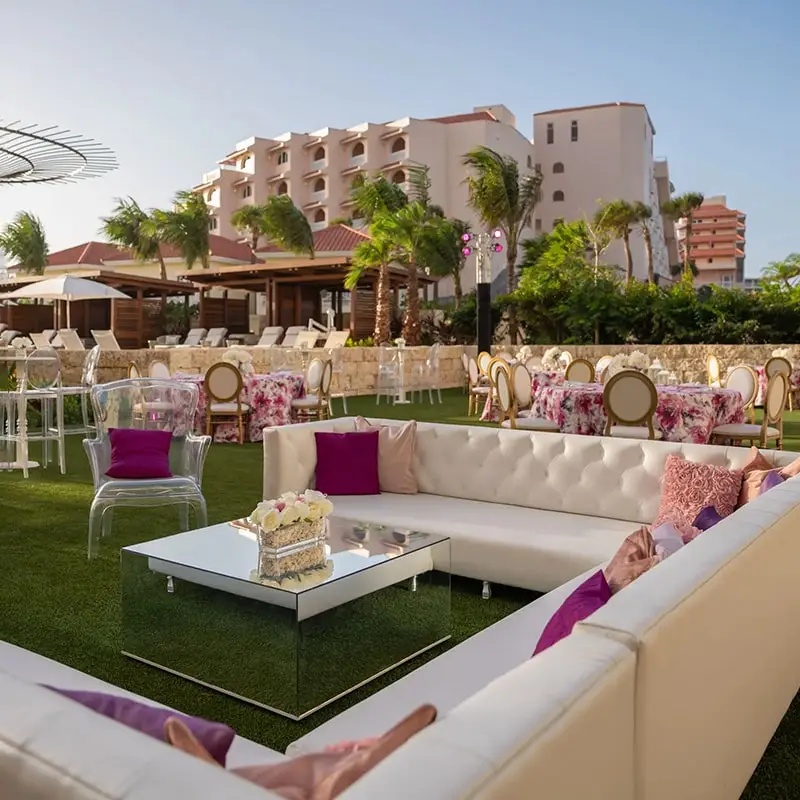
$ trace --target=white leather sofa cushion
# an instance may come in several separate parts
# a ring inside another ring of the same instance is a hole
[[[454,574],[547,592],[594,566],[611,559],[623,540],[637,529],[637,523],[515,506],[446,497],[430,494],[404,495],[384,493],[380,495],[332,497],[336,514],[355,520],[365,520],[405,528],[417,529],[449,536],[451,540],[451,570]]]
[[[182,797],[197,800],[264,800],[276,796],[229,773],[111,720],[49,690],[0,672],[0,797],[10,800],[175,800]]]
[[[103,692],[126,697],[154,706],[164,705],[125,690],[50,659],[6,642],[0,641],[0,671],[28,683],[47,685],[62,689]],[[232,767],[272,763],[285,760],[284,755],[245,738],[236,736],[228,753],[227,766]]]
[[[637,648],[636,733],[637,797],[643,800],[732,800],[739,797],[800,685],[800,637],[796,636],[800,610],[800,593],[797,589],[800,555],[800,480],[794,479],[776,487],[721,522],[630,585],[584,623],[579,624],[573,637],[605,635]]]
[[[570,636],[494,681],[412,739],[343,794],[343,800],[465,800],[469,798],[484,800],[569,800],[580,798],[599,800],[633,800],[633,715],[635,656],[627,647],[600,637]]]

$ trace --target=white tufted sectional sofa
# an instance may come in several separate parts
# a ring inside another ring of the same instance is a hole
[[[665,459],[672,453],[700,462],[740,468],[750,455],[742,449],[419,423],[415,467],[421,494],[336,498],[339,515],[444,533],[451,537],[453,573],[543,591],[544,596],[325,723],[289,747],[290,756],[382,731],[423,701],[435,703],[440,719],[355,785],[344,796],[360,800],[453,800],[457,798],[562,800],[581,797],[596,800],[732,800],[738,798],[800,684],[800,638],[795,635],[800,614],[800,481],[792,479],[746,505],[619,593],[564,640],[531,660],[530,656],[548,619],[573,588],[609,559],[626,536],[656,516]],[[315,430],[354,431],[353,418],[264,430],[264,497],[311,486],[316,463]],[[799,454],[763,451],[777,467],[792,462]]]

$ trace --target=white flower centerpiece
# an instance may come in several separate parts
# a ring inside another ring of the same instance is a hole
[[[333,512],[333,504],[323,493],[307,489],[304,493],[285,492],[278,499],[261,501],[248,518],[255,531],[259,547],[259,563],[257,573],[259,579],[278,579],[302,573],[307,570],[324,568],[328,562],[325,548],[326,528],[326,518]]]
[[[533,357],[533,351],[532,347],[528,345],[525,345],[520,348],[515,357],[518,362],[524,363]]]
[[[243,375],[248,375],[253,374],[254,370],[252,362],[252,354],[243,348],[233,347],[224,352],[222,356],[222,361],[232,364],[238,368]]]
[[[562,352],[560,348],[556,346],[554,346],[545,351],[542,358],[542,366],[545,371],[560,371],[562,367],[561,360]]]
[[[618,354],[613,357],[607,368],[607,375],[610,377],[624,370],[635,370],[646,374],[650,367],[650,360],[648,356],[640,351],[632,351],[634,352]]]

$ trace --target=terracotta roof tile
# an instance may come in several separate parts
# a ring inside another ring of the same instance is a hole
[[[336,224],[317,231],[313,235],[315,252],[321,254],[328,252],[352,252],[362,242],[371,239],[367,234],[344,224]],[[260,253],[273,253],[286,252],[276,245],[270,245],[259,250]]]
[[[47,266],[62,266],[83,265],[102,266],[106,259],[124,257],[125,251],[114,245],[103,242],[89,241],[63,250],[50,253],[47,262]]]

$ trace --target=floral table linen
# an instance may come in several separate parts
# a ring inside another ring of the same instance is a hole
[[[531,373],[532,383],[532,396],[535,397],[541,388],[553,385],[561,385],[565,382],[563,373],[554,371],[539,371]],[[497,422],[499,419],[499,409],[497,404],[491,395],[487,399],[480,420],[487,422]]]
[[[302,397],[304,392],[304,377],[298,374],[277,372],[264,375],[243,375],[243,391],[242,402],[250,407],[246,428],[246,441],[259,442],[263,440],[263,428],[291,424],[291,403],[293,399]],[[193,427],[197,433],[205,433],[206,396],[202,375],[178,374],[173,376],[176,380],[194,382],[199,388],[199,400]],[[236,423],[215,425],[214,442],[239,442]],[[181,409],[176,409],[176,416],[181,413]]]
[[[745,422],[744,401],[737,391],[696,385],[658,386],[657,388],[658,400],[654,423],[666,441],[687,442],[704,444],[709,442],[713,427],[724,424]],[[559,386],[545,386],[533,398],[531,416],[545,418],[557,423],[563,433],[602,435],[606,424],[602,385],[570,383]]]

